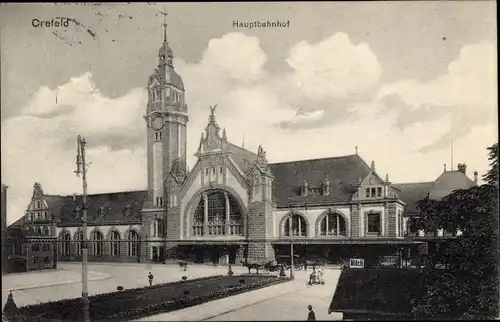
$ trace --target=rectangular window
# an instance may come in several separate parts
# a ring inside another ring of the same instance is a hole
[[[36,219],[39,220],[41,216],[40,213],[41,212],[36,212]]]
[[[41,202],[40,201],[36,201],[36,209],[40,209],[41,207]]]
[[[223,172],[223,168],[221,165],[220,169],[220,173],[222,176]]]
[[[50,260],[49,256],[45,256],[44,259],[44,264],[50,264]]]
[[[377,196],[380,197],[382,196],[382,189],[383,188],[379,187],[377,189]]]
[[[376,197],[376,189],[375,188],[371,188],[371,197]]]
[[[161,99],[161,90],[157,90],[156,93],[156,101],[160,101]]]
[[[162,132],[158,131],[156,132],[155,133],[155,141],[159,141],[162,140]]]
[[[33,263],[35,264],[39,262],[39,260],[38,256],[34,256],[33,259]]]
[[[159,197],[159,206],[163,206],[163,197]]]
[[[209,176],[209,168],[206,168],[205,171],[206,178],[207,177]]]
[[[366,188],[366,198],[369,198],[370,196],[370,188]]]
[[[34,244],[32,244],[32,251],[35,252],[39,252],[40,250],[40,244],[36,243]]]
[[[380,227],[381,229],[380,220],[380,214],[368,214],[367,217],[368,225],[367,229],[368,233],[375,233],[379,234],[381,232]]]
[[[30,220],[33,221],[34,219],[34,214],[32,213],[30,213]]]

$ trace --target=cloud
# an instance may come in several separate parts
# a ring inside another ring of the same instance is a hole
[[[330,37],[316,44],[312,45],[304,41],[299,43],[291,49],[290,54],[286,61],[293,70],[291,79],[296,87],[311,100],[322,100],[332,98],[338,98],[343,99],[362,94],[374,89],[379,84],[382,68],[376,56],[367,44],[353,45],[345,33],[336,33]]]
[[[145,187],[145,125],[142,117],[145,107],[146,92],[142,89],[133,89],[122,97],[112,98],[103,96],[95,86],[90,73],[85,73],[54,89],[42,87],[33,95],[33,99],[23,108],[20,116],[2,121],[2,181],[9,186],[9,223],[21,216],[29,200],[34,182],[40,182],[47,193],[66,193],[81,192],[81,180],[74,176],[76,152],[76,136],[79,134],[86,137],[88,144],[88,160],[92,162],[89,171],[89,192],[96,192],[113,190],[117,191]]]
[[[496,46],[489,42],[485,41],[479,43],[467,45],[462,48],[457,59],[449,64],[448,73],[426,82],[419,82],[412,80],[403,80],[383,86],[376,95],[375,100],[386,104],[379,115],[383,115],[387,112],[396,112],[398,116],[395,120],[395,125],[403,129],[407,128],[419,122],[428,122],[437,118],[445,118],[450,119],[450,123],[445,126],[450,130],[433,144],[418,150],[427,152],[444,147],[446,142],[450,142],[452,134],[457,139],[467,134],[474,127],[489,125],[497,120],[497,79]]]
[[[466,156],[470,169],[487,169],[486,143],[496,141],[495,124],[488,120],[492,91],[484,77],[490,74],[489,69],[481,67],[479,71],[470,70],[475,52],[486,50],[474,46],[461,52],[459,59],[450,65],[450,74],[426,83],[406,80],[382,86],[380,79],[382,69],[377,58],[366,44],[353,45],[345,34],[338,33],[316,44],[300,43],[292,47],[286,59],[292,69],[284,73],[273,73],[265,69],[267,58],[257,38],[238,33],[232,33],[217,39],[211,39],[199,62],[187,62],[179,58],[175,60],[176,70],[184,80],[189,117],[187,136],[188,164],[193,166],[200,136],[208,121],[209,105],[218,104],[216,120],[226,131],[230,142],[240,145],[244,137],[245,148],[255,152],[261,143],[264,147],[270,162],[295,160],[353,154],[357,145],[360,154],[368,163],[374,158],[381,174],[389,173],[395,182],[431,180],[440,174],[443,162],[435,160],[448,160],[449,152],[440,148],[447,145],[450,120],[460,125],[464,132],[455,131],[452,135],[464,137],[456,145],[456,154]],[[134,88],[124,95],[113,98],[104,96],[95,85],[91,73],[84,73],[55,88],[42,87],[33,95],[33,99],[23,108],[21,116],[5,120],[2,124],[2,179],[9,187],[9,222],[23,215],[35,181],[40,182],[46,192],[68,194],[81,191],[81,180],[74,175],[77,134],[85,135],[88,142],[88,158],[92,163],[89,170],[89,192],[118,191],[146,188],[145,124],[143,118],[147,95],[144,88]],[[481,82],[482,86],[476,86],[461,100],[464,80]],[[480,107],[467,107],[464,102],[473,102]]]

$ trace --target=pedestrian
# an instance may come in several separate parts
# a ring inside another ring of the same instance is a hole
[[[150,271],[148,275],[149,285],[152,286],[154,277],[152,273]]]
[[[308,309],[309,311],[307,321],[316,321],[316,319],[315,314],[313,310],[312,305],[308,305]]]

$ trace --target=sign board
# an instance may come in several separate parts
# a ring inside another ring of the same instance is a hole
[[[364,268],[364,259],[350,259],[349,267],[352,268]]]

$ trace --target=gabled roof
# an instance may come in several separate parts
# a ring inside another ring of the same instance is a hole
[[[274,177],[273,190],[273,199],[279,207],[287,206],[289,197],[295,203],[301,203],[307,201],[307,203],[346,202],[351,200],[352,194],[356,191],[359,178],[364,178],[372,171],[366,163],[359,155],[349,155],[345,156],[317,159],[269,164],[270,171]],[[309,188],[320,187],[326,176],[331,185],[330,194],[325,196],[313,193],[309,193],[307,197],[302,197],[300,193],[302,185],[307,181]]]
[[[257,154],[254,153],[241,147],[239,147],[227,141],[227,146],[231,153],[229,156],[235,163],[243,173],[247,173],[250,168],[257,160]]]
[[[110,193],[95,194],[87,196],[88,215],[88,223],[111,224],[130,224],[140,222],[140,212],[147,197],[147,190],[141,190],[139,191],[133,191]],[[60,221],[59,225],[64,226],[73,226],[81,224],[80,217],[75,215],[75,205],[81,205],[82,200],[82,196],[75,196],[75,201],[73,201],[73,196],[69,196],[63,197],[60,213]]]
[[[441,199],[446,196],[450,194],[454,191],[460,189],[469,189],[475,185],[474,181],[467,177],[463,172],[457,170],[455,171],[446,171],[441,174],[436,180],[433,185],[429,193],[429,198],[437,200]]]
[[[420,182],[418,183],[406,183],[392,184],[392,186],[400,190],[399,195],[399,199],[406,203],[405,210],[405,214],[409,214],[411,215],[418,214],[417,202],[427,197],[431,189],[433,182]]]
[[[52,212],[54,217],[59,217],[61,208],[63,202],[65,197],[64,196],[56,195],[44,195],[43,198],[46,202],[48,207]]]

